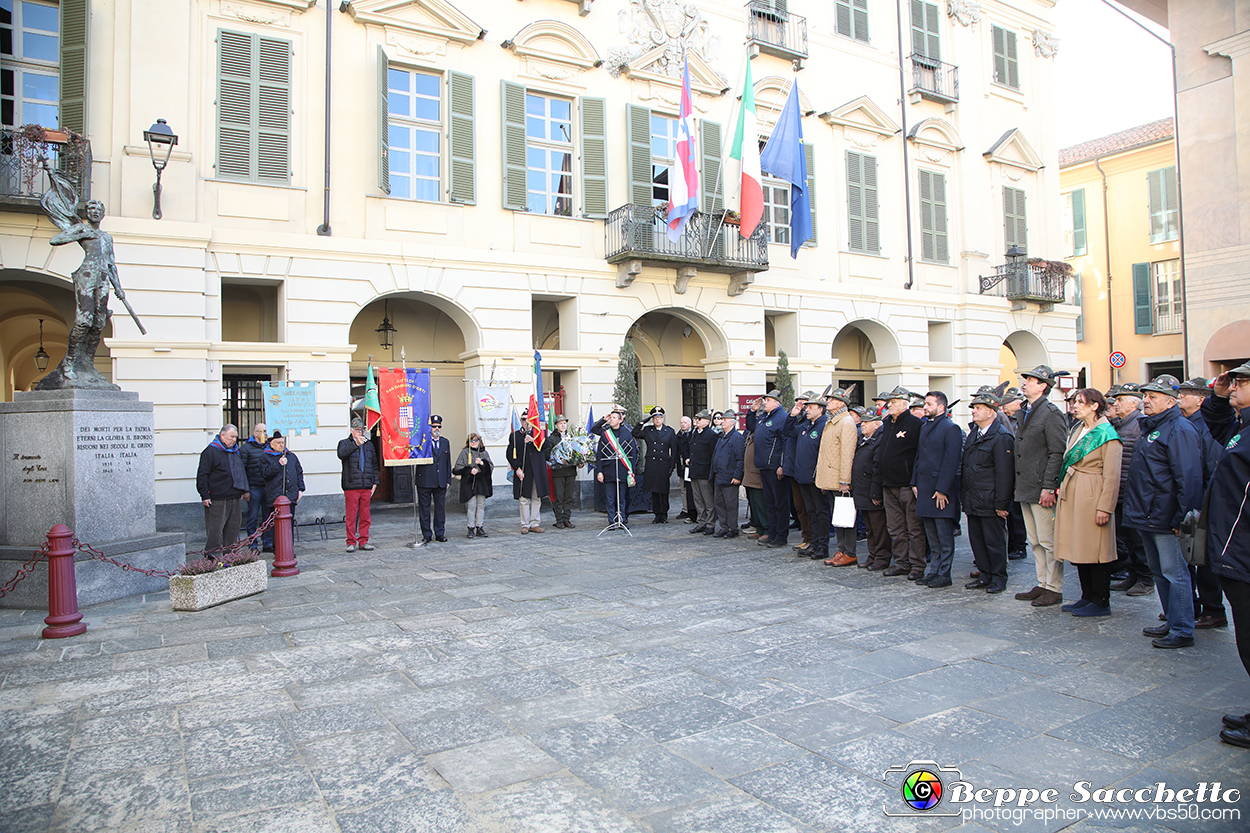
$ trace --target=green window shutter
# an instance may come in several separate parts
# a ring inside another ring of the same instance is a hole
[[[1134,263],[1132,269],[1135,334],[1151,334],[1153,330],[1151,272],[1149,263]]]
[[[934,257],[935,246],[934,241],[933,198],[932,173],[925,170],[918,171],[920,200],[919,205],[921,236],[921,259],[925,261],[932,261]]]
[[[863,155],[849,150],[846,153],[848,220],[848,250],[860,252],[865,250],[865,239],[863,212]]]
[[[877,159],[873,156],[863,156],[864,239],[865,243],[865,251],[872,254],[880,254],[879,212],[878,205],[877,168]]]
[[[83,135],[87,134],[87,114],[89,21],[88,0],[60,0],[60,33],[59,112],[60,126]]]
[[[721,186],[721,127],[718,123],[700,119],[700,148],[702,157],[701,176],[701,185],[702,193],[701,204],[703,211],[710,213],[720,212],[724,209],[723,198],[723,190]]]
[[[250,179],[254,177],[253,146],[256,92],[254,80],[255,70],[255,36],[226,30],[218,30],[219,59],[218,63],[217,130],[217,176],[228,178]]]
[[[1162,170],[1148,171],[1149,219],[1149,238],[1151,243],[1163,242],[1164,215]]]
[[[581,117],[582,158],[581,162],[582,178],[583,212],[586,217],[597,218],[606,218],[608,212],[606,188],[606,103],[604,99],[582,97],[580,101]]]
[[[651,112],[649,108],[628,104],[627,109],[627,125],[628,129],[627,162],[630,178],[629,203],[644,206],[651,206],[653,202],[652,157],[650,130]]]
[[[867,0],[836,0],[835,23],[837,33],[841,35],[865,42],[869,42],[868,29],[868,21]]]
[[[810,239],[802,245],[812,247],[817,246],[817,208],[816,179],[814,159],[814,148],[812,144],[804,143],[804,149],[807,177],[806,186],[810,204],[810,212],[812,235]]]
[[[937,5],[930,3],[926,3],[921,0],[911,0],[912,50],[913,54],[928,58],[932,61],[940,61],[940,18]]]
[[[288,41],[262,37],[257,37],[258,57],[256,160],[256,180],[286,183],[290,182],[291,69],[291,45]]]
[[[1072,200],[1073,226],[1074,255],[1083,255],[1088,254],[1085,207],[1085,194],[1084,189],[1077,189],[1071,193]]]
[[[1020,88],[1017,46],[1017,39],[1016,32],[1006,32],[1006,47],[1007,85],[1012,88],[1017,90]]]
[[[475,82],[473,76],[457,72],[449,72],[448,77],[450,126],[449,133],[450,185],[449,191],[451,200],[458,203],[476,205],[475,109]]]
[[[1163,228],[1164,240],[1168,241],[1177,239],[1179,235],[1179,205],[1177,171],[1175,165],[1162,170],[1164,207]]]
[[[835,19],[835,26],[838,34],[848,37],[852,37],[853,31],[851,0],[836,0]]]
[[[993,78],[994,82],[1019,90],[1019,71],[1017,41],[1016,33],[997,26],[992,26]]]
[[[925,3],[925,22],[927,38],[927,57],[934,61],[940,61],[940,16],[938,6],[932,3]]]
[[[391,194],[389,176],[389,62],[383,47],[377,46],[377,72],[379,99],[378,141],[379,145],[378,185],[382,193]]]
[[[919,172],[921,229],[921,259],[945,264],[949,259],[945,178],[943,174],[923,170]]]
[[[1004,211],[1004,237],[1006,248],[1018,246],[1027,252],[1027,227],[1025,211],[1025,192],[1019,189],[1004,187],[1003,191]]]
[[[501,86],[503,137],[503,166],[504,172],[503,205],[504,209],[525,210],[527,205],[527,174],[526,155],[525,102],[526,90],[525,86],[502,80]]]
[[[1076,273],[1074,277],[1074,291],[1073,304],[1081,310],[1081,314],[1078,315],[1075,322],[1075,334],[1077,342],[1084,340],[1083,315],[1083,301],[1082,278],[1081,273]]]

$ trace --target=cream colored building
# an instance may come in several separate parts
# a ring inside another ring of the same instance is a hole
[[[1077,353],[1086,384],[1104,391],[1114,383],[1146,381],[1164,372],[1184,378],[1182,283],[1173,120],[1168,118],[1060,150],[1064,256],[1076,271],[1081,289],[1077,299],[1082,312],[1077,329]],[[1126,363],[1117,370],[1109,364],[1113,353],[1123,353]]]
[[[465,430],[472,379],[511,379],[517,402],[529,397],[533,348],[542,349],[546,388],[562,387],[575,420],[610,403],[618,348],[630,336],[641,360],[642,401],[664,404],[671,415],[762,391],[783,349],[802,389],[857,381],[870,393],[899,384],[965,397],[1011,364],[1075,367],[1075,317],[1068,286],[1040,286],[1031,270],[998,270],[1011,244],[1044,258],[1062,257],[1048,0],[897,4],[892,0],[811,0],[681,3],[671,0],[353,0],[343,4],[293,0],[14,0],[25,16],[12,23],[47,58],[46,36],[60,37],[59,60],[6,56],[4,67],[42,77],[60,74],[60,102],[18,101],[41,120],[59,105],[60,121],[90,138],[92,195],[107,202],[122,281],[149,334],[142,336],[118,305],[100,362],[115,383],[156,403],[157,499],[167,513],[194,504],[196,457],[226,413],[245,423],[256,379],[317,381],[320,431],[295,438],[312,496],[340,490],[335,444],[346,432],[353,386],[368,361],[434,368],[434,405],[455,445]],[[38,317],[53,365],[60,359],[78,251],[48,247],[53,228],[29,203],[38,186],[17,180],[0,208],[0,304],[5,396],[33,385]],[[720,224],[724,164],[748,53],[762,132],[770,131],[794,77],[800,88],[815,236],[792,260],[788,243],[788,185],[766,180],[771,222],[750,242]],[[673,254],[650,207],[664,198],[675,131],[683,53],[691,66],[703,213]],[[162,220],[152,219],[154,170],[142,132],[161,117],[179,138],[162,180]],[[398,332],[385,356],[374,333],[386,315]],[[60,33],[37,29],[52,8],[61,18]]]

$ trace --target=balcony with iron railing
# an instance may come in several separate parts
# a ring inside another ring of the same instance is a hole
[[[1068,276],[1052,262],[1035,259],[1027,263],[1022,260],[1014,263],[1010,262],[996,267],[992,275],[979,277],[980,294],[1007,298],[1020,305],[1030,301],[1042,304],[1042,311],[1046,311],[1065,301],[1065,291]]]
[[[43,163],[45,159],[54,170],[64,175],[79,194],[79,208],[90,200],[91,147],[88,140],[73,133],[29,125],[18,128],[0,128],[0,210],[36,213],[42,213],[40,197],[52,184]]]
[[[768,270],[768,249],[765,224],[761,223],[749,238],[741,238],[739,226],[724,212],[694,212],[677,241],[669,240],[664,209],[647,205],[627,204],[612,210],[605,222],[605,260],[618,266],[617,287],[629,286],[645,264],[677,269],[677,291],[683,294],[691,277],[699,271],[730,274],[730,294],[738,294],[753,280],[755,273]]]
[[[958,102],[959,95],[958,74],[958,67],[914,53],[910,58],[913,71],[911,96],[933,101],[950,106]]]
[[[748,4],[748,42],[752,50],[789,60],[800,62],[808,57],[808,38],[806,18],[788,12],[786,0],[752,0]]]

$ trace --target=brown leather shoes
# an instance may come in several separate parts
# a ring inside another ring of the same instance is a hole
[[[529,530],[532,533],[543,533],[546,531],[540,527],[530,527]]]
[[[835,554],[833,558],[826,561],[825,563],[837,567],[842,567],[858,564],[856,557],[847,555],[839,551]]]
[[[1063,598],[1062,593],[1048,590],[1043,590],[1040,594],[1030,602],[1033,607],[1042,607],[1051,606],[1062,602]]]
[[[1204,614],[1197,617],[1193,626],[1197,629],[1225,628],[1229,625],[1226,617],[1218,617],[1211,614]]]
[[[1034,586],[1031,590],[1015,594],[1016,600],[1030,601],[1034,600],[1046,591],[1039,586]]]

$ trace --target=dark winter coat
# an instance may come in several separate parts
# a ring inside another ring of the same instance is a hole
[[[436,441],[432,441],[432,446],[429,456],[433,458],[433,463],[415,465],[415,487],[423,489],[445,489],[450,483],[452,473],[451,468],[450,446],[447,438],[440,436]]]
[[[819,458],[821,441],[827,420],[827,414],[821,413],[814,423],[804,418],[788,419],[784,432],[788,442],[794,445],[793,461],[791,467],[786,469],[786,474],[794,477],[799,484],[815,484],[817,468]]]
[[[606,436],[608,428],[606,421],[599,421],[592,429],[599,437],[596,449],[596,470],[603,475],[604,483],[627,483],[629,471],[623,459],[619,458]],[[641,451],[628,426],[623,424],[614,430],[622,452],[630,461],[634,472],[638,471]]]
[[[1250,425],[1250,408],[1243,409],[1240,415],[1231,404],[1229,398],[1213,394],[1204,398],[1200,411],[1210,432],[1220,446],[1225,446],[1232,437],[1241,432],[1243,428]]]
[[[366,489],[371,489],[378,484],[378,464],[377,455],[372,443],[368,440],[358,447],[350,436],[338,443],[337,454],[342,463],[341,486],[344,491]]]
[[[641,484],[645,491],[655,493],[667,493],[670,489],[670,481],[672,472],[677,463],[678,453],[677,432],[667,425],[660,428],[651,423],[644,423],[640,429],[634,432],[635,438],[643,440],[646,444],[645,461]]]
[[[266,484],[262,464],[262,460],[266,451],[270,447],[268,442],[258,444],[252,436],[239,443],[239,451],[243,461],[249,485],[253,488],[264,488]]]
[[[505,459],[513,473],[513,499],[520,499],[523,495],[522,490],[523,484],[533,483],[535,487],[535,494],[540,498],[548,496],[550,491],[547,474],[547,465],[545,451],[551,447],[544,443],[544,449],[540,450],[532,443],[525,443],[527,429],[521,429],[511,433]],[[519,468],[523,474],[523,478],[515,474]]]
[[[883,511],[883,505],[873,504],[874,496],[879,502],[882,498],[879,489],[874,495],[872,486],[877,462],[878,447],[882,438],[882,431],[880,427],[869,437],[860,436],[854,454],[852,470],[852,493],[857,511]]]
[[[460,453],[452,469],[453,474],[460,476],[459,502],[466,503],[474,496],[492,497],[493,493],[493,485],[492,481],[493,463],[488,452],[484,447],[476,451],[466,446]],[[469,473],[474,466],[474,457],[478,457],[483,461],[476,475]]]
[[[1162,413],[1140,417],[1142,436],[1135,447],[1123,511],[1124,523],[1129,527],[1153,533],[1167,533],[1179,527],[1184,516],[1192,509],[1199,508],[1203,498],[1201,449],[1197,432],[1178,407],[1174,406]]]
[[[970,424],[962,455],[961,490],[961,508],[965,514],[983,517],[994,516],[998,510],[1009,511],[1014,498],[1015,463],[1014,458],[1014,437],[1010,431],[997,420],[990,424],[984,434],[976,436],[980,430],[974,422]]]
[[[1250,432],[1237,432],[1227,441],[1221,452],[1221,457],[1213,475],[1209,492],[1208,525],[1208,557],[1213,573],[1243,582],[1250,582]]]
[[[711,475],[711,468],[712,458],[718,436],[709,427],[701,430],[696,429],[691,432],[689,443],[689,468],[691,480],[709,480]]]
[[[963,443],[963,435],[959,427],[946,415],[926,420],[921,431],[911,485],[916,488],[916,515],[920,517],[958,519],[960,512],[961,466]],[[934,492],[940,492],[948,498],[945,508],[937,507]]]
[[[1194,427],[1197,432],[1203,459],[1203,482],[1204,490],[1208,485],[1221,456],[1222,447],[1212,436],[1199,410],[1186,418]]]
[[[743,433],[734,429],[733,431],[719,435],[714,451],[711,469],[711,479],[714,486],[733,486],[732,479],[741,483],[744,476],[744,459],[745,441]]]
[[[686,432],[678,431],[676,434],[675,443],[677,463],[676,469],[680,477],[684,480],[688,460],[690,453],[690,441],[693,430]]]
[[[285,495],[293,508],[297,502],[301,493],[306,490],[302,465],[297,456],[289,450],[285,452],[287,463],[285,467],[279,463],[283,455],[271,449],[263,453],[260,464],[265,483],[265,504],[271,507],[279,495]]]
[[[1115,428],[1122,444],[1122,461],[1120,481],[1119,503],[1122,504],[1127,493],[1130,464],[1136,444],[1141,435],[1140,420],[1142,413],[1139,409],[1124,418],[1108,419],[1109,423]]]
[[[910,486],[923,422],[909,411],[905,411],[896,418],[887,415],[877,432],[883,435],[878,445],[877,467],[874,475],[873,488],[874,496],[879,496],[884,488],[900,488]]]
[[[754,462],[761,472],[762,477],[765,472],[774,472],[783,465],[784,447],[784,429],[789,416],[785,410],[779,406],[770,413],[758,412],[748,412],[748,429],[753,430],[754,441]]]
[[[1016,464],[1015,481],[1015,501],[1022,503],[1040,503],[1042,490],[1057,490],[1068,428],[1068,419],[1052,401],[1042,398],[1027,409],[1020,412],[1015,445]]]
[[[219,434],[201,453],[196,482],[198,492],[202,500],[227,500],[239,498],[244,493],[251,490],[238,442],[230,450],[221,445]]]

